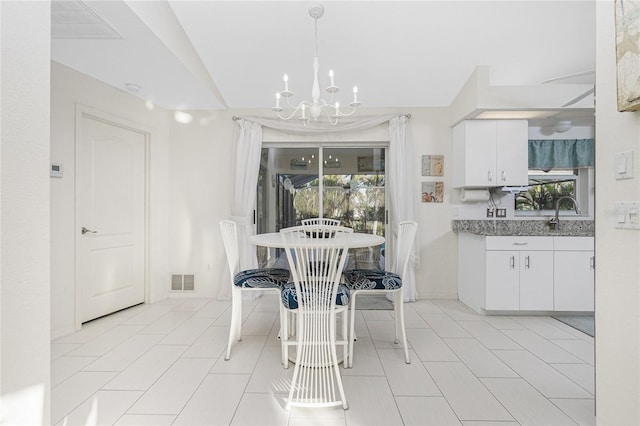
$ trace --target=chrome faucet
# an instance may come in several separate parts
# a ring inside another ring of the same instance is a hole
[[[570,196],[562,196],[556,200],[555,211],[555,216],[548,221],[548,224],[551,230],[559,230],[559,214],[560,202],[564,199],[568,199],[572,201],[576,214],[578,215],[580,214],[580,210],[577,203],[576,199]]]

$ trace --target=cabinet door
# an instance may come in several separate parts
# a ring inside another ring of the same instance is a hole
[[[496,134],[496,186],[509,185],[513,186],[528,185],[528,124],[526,120],[498,120]]]
[[[480,187],[497,186],[496,179],[496,153],[496,128],[495,121],[478,121],[465,121],[456,126],[453,131],[454,143],[454,187]]]
[[[521,251],[520,256],[520,310],[546,310],[550,311],[554,309],[554,256],[553,251]]]
[[[554,261],[555,265],[554,272],[554,309],[557,311],[594,311],[594,251],[556,251]]]
[[[485,306],[485,310],[519,310],[520,293],[519,288],[519,252],[515,251],[486,251],[486,283]]]

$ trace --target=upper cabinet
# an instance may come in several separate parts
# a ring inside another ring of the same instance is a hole
[[[528,184],[528,122],[524,120],[469,120],[459,123],[453,130],[453,188],[472,187],[486,187],[519,186]]]

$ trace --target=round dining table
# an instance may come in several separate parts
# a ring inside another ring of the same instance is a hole
[[[385,238],[378,235],[363,233],[355,233],[350,234],[347,245],[348,248],[361,248],[378,246],[385,242]],[[284,243],[280,233],[278,232],[274,232],[272,233],[268,233],[256,234],[249,237],[249,241],[254,245],[272,248],[284,248]]]

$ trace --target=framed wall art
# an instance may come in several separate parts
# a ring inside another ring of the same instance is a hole
[[[422,155],[422,176],[443,176],[444,159],[444,155]]]
[[[443,199],[444,187],[443,182],[422,182],[422,202],[427,203],[442,203]]]
[[[380,172],[385,170],[384,158],[374,158],[374,156],[357,156],[357,168],[358,172]]]
[[[640,2],[636,0],[615,0],[616,52],[617,94],[618,110],[622,112],[640,110]]]

